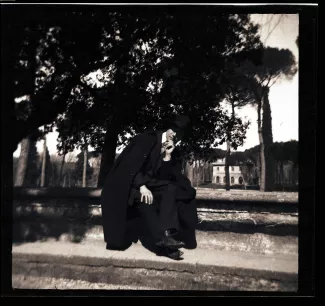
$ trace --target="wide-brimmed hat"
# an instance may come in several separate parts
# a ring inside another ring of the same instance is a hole
[[[182,115],[178,115],[171,118],[167,118],[164,125],[166,128],[170,128],[181,131],[185,132],[188,128],[190,124],[190,120],[188,116]]]

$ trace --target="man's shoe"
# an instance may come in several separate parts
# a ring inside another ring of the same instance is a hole
[[[162,247],[158,250],[157,255],[158,256],[165,256],[174,260],[179,260],[183,259],[181,257],[184,253],[182,251],[169,248],[165,247]]]
[[[164,233],[164,236],[162,240],[157,243],[157,246],[165,247],[175,249],[183,248],[185,245],[185,243],[184,242],[175,240],[172,236],[173,235],[170,230],[166,230]]]
[[[190,249],[190,250],[198,248],[197,247],[197,243],[195,242],[185,242],[184,248],[186,249]]]
[[[132,244],[132,242],[130,243],[126,243],[122,245],[115,245],[106,243],[106,249],[108,250],[123,251],[124,251],[129,248]]]

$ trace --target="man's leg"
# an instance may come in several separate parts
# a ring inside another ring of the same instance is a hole
[[[154,199],[159,203],[159,223],[160,229],[163,234],[163,239],[156,244],[162,246],[167,246],[175,249],[180,248],[185,246],[184,242],[175,240],[175,236],[179,230],[178,209],[176,203],[176,193],[177,189],[174,185],[170,184],[166,184],[152,189]]]
[[[153,195],[154,201],[151,205],[141,202],[141,195],[138,191],[135,196],[135,201],[138,205],[138,208],[144,221],[147,225],[151,234],[156,242],[157,245],[175,248],[180,248],[184,246],[184,243],[177,241],[171,237],[178,231],[178,218],[177,207],[175,201],[175,196],[176,188],[171,185],[158,186],[160,187],[151,188]]]
[[[167,230],[171,230],[175,232],[178,231],[179,227],[178,216],[178,212],[176,204],[176,188],[173,184],[170,184],[157,188],[153,190],[153,195],[159,202],[159,211],[160,227],[163,232]]]
[[[193,200],[185,202],[183,201],[176,201],[176,205],[178,208],[179,220],[180,224],[177,239],[179,239],[185,243],[185,248],[190,249],[194,249],[197,247],[196,234],[196,230],[198,222],[198,216],[197,212],[196,199],[191,199]]]
[[[163,238],[163,234],[159,227],[160,222],[158,214],[157,207],[155,204],[149,205],[140,201],[140,199],[139,198],[138,211],[139,209],[141,215],[141,219],[144,221],[148,228],[151,235],[155,241],[155,242],[159,241]]]

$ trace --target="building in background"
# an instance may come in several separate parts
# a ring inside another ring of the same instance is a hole
[[[226,184],[226,179],[225,162],[225,158],[221,159],[218,159],[216,162],[212,163],[213,171],[213,173],[212,182],[217,184],[224,185]],[[230,185],[242,185],[246,182],[244,182],[244,177],[242,173],[242,166],[230,165],[229,168],[230,181]]]

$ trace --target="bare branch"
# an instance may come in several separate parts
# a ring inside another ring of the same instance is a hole
[[[263,84],[268,78],[269,80],[269,75],[266,75],[263,79],[262,77],[260,83]],[[269,82],[268,81],[268,83],[269,83]]]
[[[281,76],[281,73],[279,73],[275,78],[273,83],[270,85],[269,84],[269,88],[273,86]],[[271,82],[271,79],[270,80]]]
[[[273,77],[269,77],[269,78],[267,82],[266,87],[269,87],[269,84],[272,78]]]
[[[271,25],[271,23],[269,23],[268,28],[268,33],[264,41],[264,45],[268,39],[275,29],[280,23],[283,18],[283,15],[281,14],[277,22],[273,27],[271,30],[271,32],[269,29]],[[271,22],[273,19],[274,18],[271,18]]]

